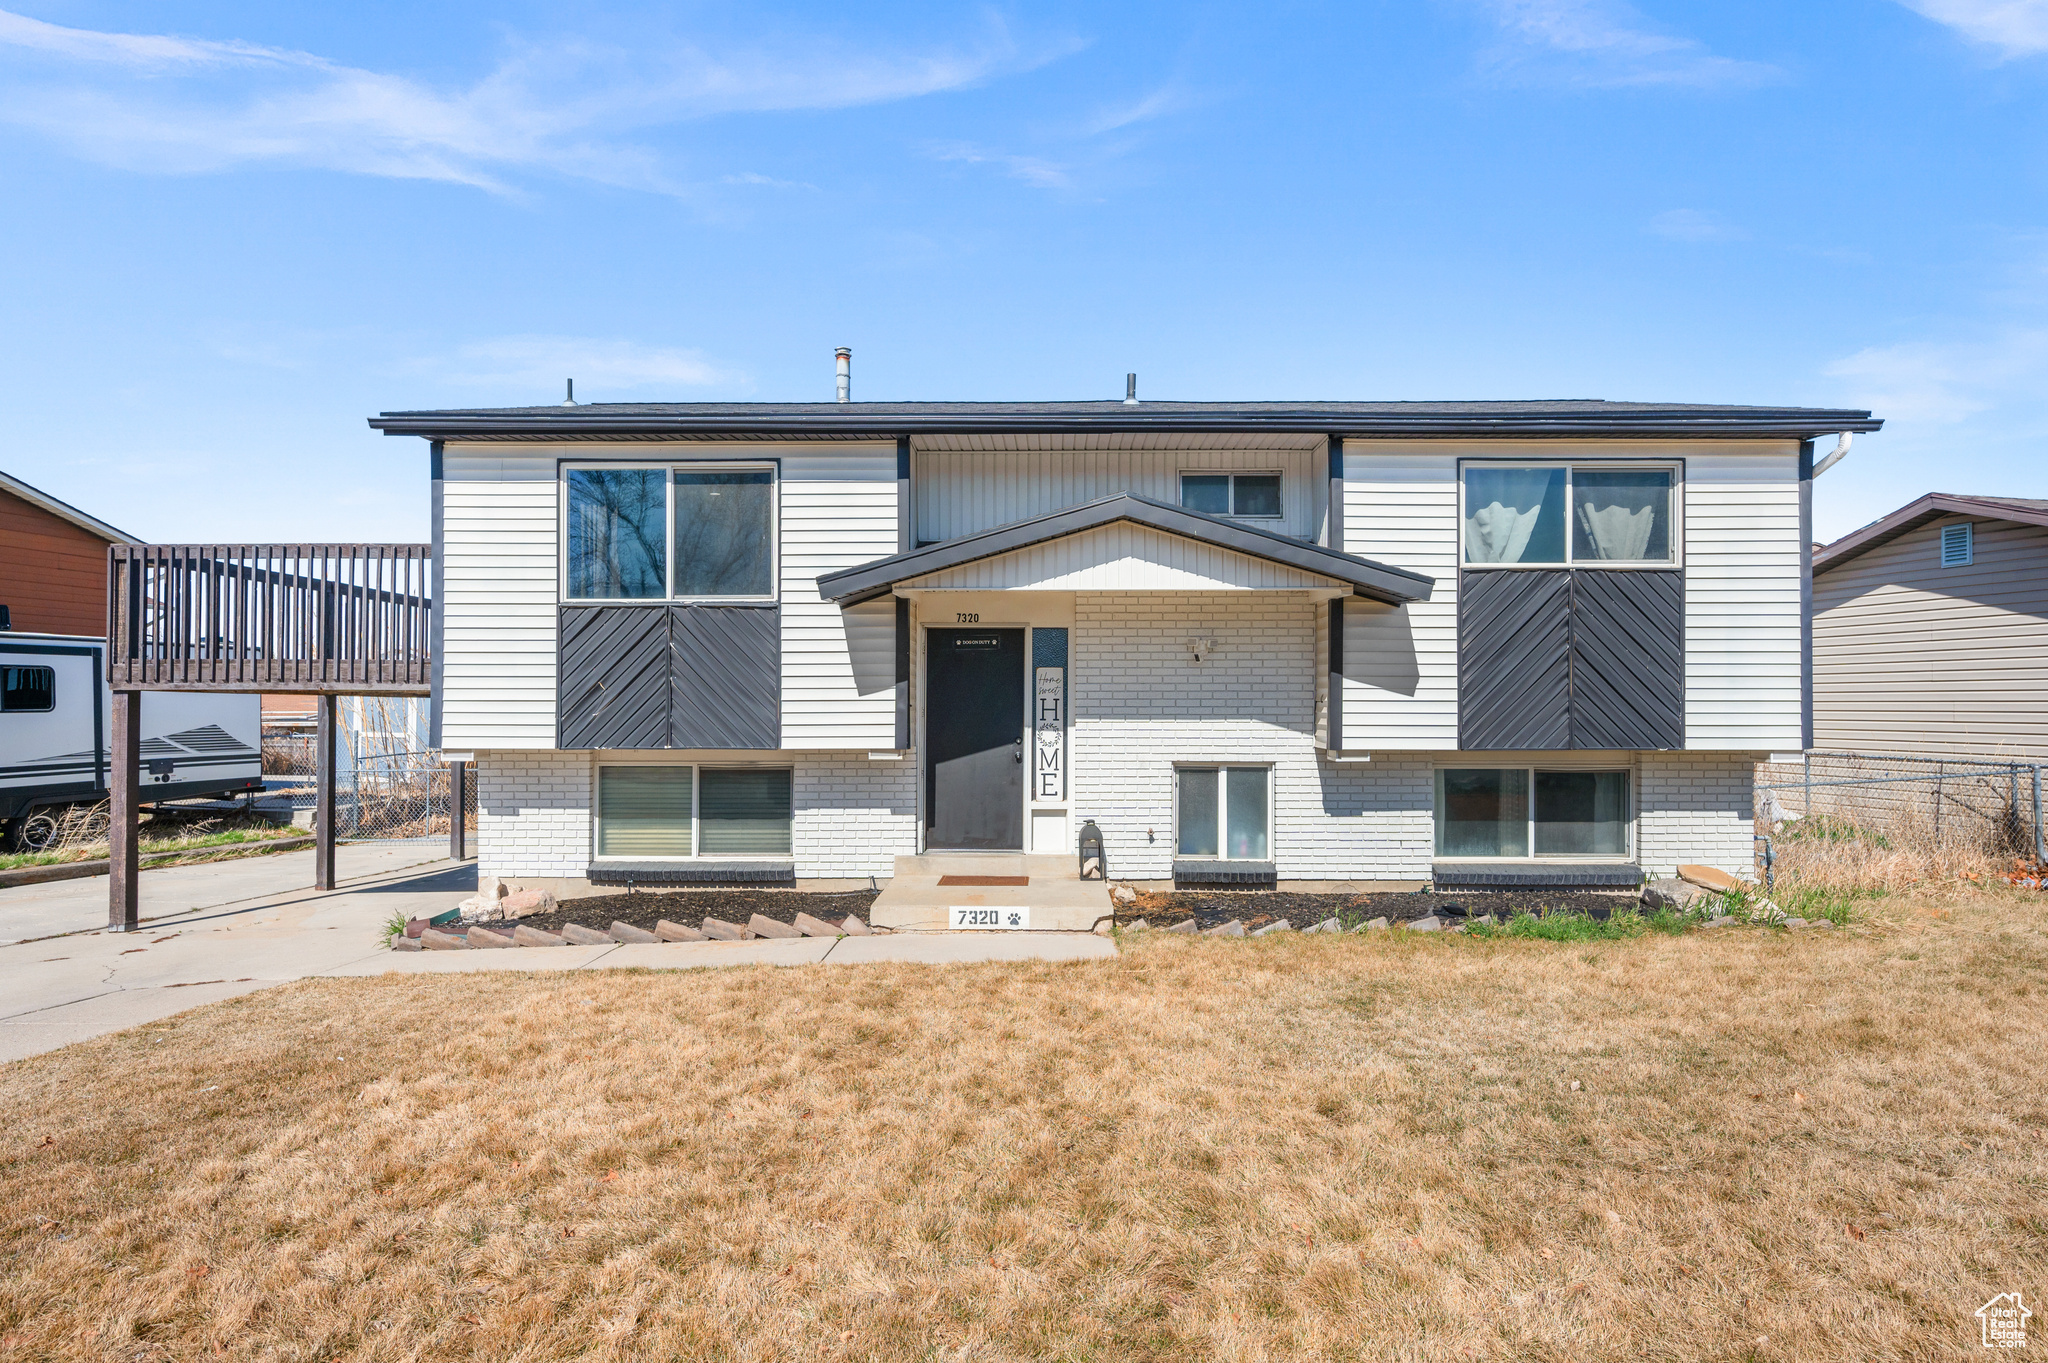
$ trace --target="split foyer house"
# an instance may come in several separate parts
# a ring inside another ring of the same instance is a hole
[[[1621,884],[1692,861],[1746,873],[1752,862],[1751,766],[1765,753],[1806,747],[1810,489],[1815,440],[1879,427],[1864,411],[1606,403],[1107,403],[620,404],[383,414],[373,427],[431,441],[434,551],[439,581],[433,715],[448,754],[476,764],[481,870],[535,884],[810,882],[891,876],[897,857],[952,849],[1072,855],[1087,822],[1102,834],[1112,877],[1139,881]]]

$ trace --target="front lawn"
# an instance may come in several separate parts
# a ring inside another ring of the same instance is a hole
[[[1996,1294],[2048,1284],[2048,910],[2041,896],[1998,890],[1943,900],[1887,897],[1845,931],[1721,930],[1567,942],[1398,933],[1230,940],[1142,934],[1116,960],[1075,964],[749,968],[699,972],[397,976],[281,987],[0,1069],[0,1355],[10,1359],[979,1359],[1850,1360],[1979,1356],[1976,1308]]]

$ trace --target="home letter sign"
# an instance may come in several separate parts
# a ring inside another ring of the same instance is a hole
[[[1062,796],[1064,720],[1064,667],[1037,667],[1035,671],[1035,740],[1034,797],[1040,799],[1058,799]]]

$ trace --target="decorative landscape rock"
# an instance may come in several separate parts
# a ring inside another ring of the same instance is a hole
[[[818,937],[836,937],[844,935],[841,929],[801,911],[795,916],[794,925],[802,935]]]
[[[574,923],[563,926],[561,934],[568,943],[580,945],[615,945],[614,941],[608,934]]]
[[[552,911],[558,907],[558,901],[552,892],[544,890],[524,890],[507,896],[499,903],[499,910],[505,917],[516,918]]]
[[[1370,920],[1354,931],[1385,931],[1391,929],[1391,922],[1389,918],[1382,916]]]
[[[1720,892],[1735,888],[1740,884],[1736,877],[1717,868],[1701,865],[1686,864],[1676,867],[1678,878],[1713,892]]]
[[[657,923],[654,930],[655,935],[664,941],[675,942],[695,942],[707,940],[703,933],[695,929],[662,918]]]
[[[1663,878],[1646,883],[1641,894],[1641,902],[1644,907],[1654,910],[1665,909],[1684,911],[1689,909],[1698,901],[1709,897],[1709,893],[1698,886],[1677,878]]]
[[[1734,925],[1739,921],[1733,915],[1719,915],[1708,920],[1704,926],[1708,928],[1716,928]]]
[[[616,920],[610,925],[609,934],[612,939],[622,944],[658,944],[663,940],[653,932]]]
[[[747,925],[747,930],[751,935],[764,938],[798,938],[806,935],[797,927],[756,913],[751,916]]]
[[[1225,937],[1243,937],[1247,935],[1245,927],[1240,920],[1233,919],[1223,924],[1204,930],[1202,935],[1207,935]]]
[[[465,937],[468,945],[474,949],[512,949],[516,944],[511,935],[495,932],[479,927],[472,926],[467,930]]]
[[[393,938],[390,944],[392,950],[397,951],[417,952],[424,949],[417,937],[409,937],[401,934]]]
[[[748,936],[747,929],[738,925],[714,918],[707,917],[702,920],[701,930],[705,937],[712,940],[729,941],[743,940]]]
[[[1807,924],[1810,928],[1832,930],[1837,926],[1831,920],[1823,919],[1813,919],[1807,920]]]
[[[873,935],[871,929],[867,923],[855,916],[850,915],[846,918],[841,926],[844,933],[853,936]]]
[[[1326,919],[1321,922],[1303,930],[1305,932],[1333,934],[1342,931],[1339,919],[1332,917]]]
[[[1798,917],[1787,917],[1782,920],[1780,925],[1788,929],[1806,929],[1809,925],[1806,919]]]
[[[1282,919],[1253,931],[1248,935],[1258,937],[1283,932],[1293,931],[1291,923],[1288,919]]]
[[[1443,930],[1445,923],[1434,915],[1430,915],[1410,922],[1405,925],[1408,930],[1418,932],[1434,932]]]
[[[1150,930],[1150,926],[1146,919],[1141,918],[1126,926],[1124,931],[1136,933]]]
[[[559,935],[548,933],[523,924],[516,927],[512,935],[514,943],[521,947],[550,947],[567,945],[566,939]]]
[[[462,935],[444,933],[431,928],[422,932],[418,940],[422,949],[429,950],[469,950],[469,944]]]
[[[1166,932],[1192,934],[1199,932],[1198,921],[1192,917],[1182,922],[1175,924],[1165,929]]]
[[[1128,906],[1136,902],[1137,892],[1128,886],[1120,885],[1111,890],[1111,897],[1114,903],[1120,906]]]

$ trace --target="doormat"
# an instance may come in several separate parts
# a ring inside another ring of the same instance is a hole
[[[1029,876],[959,875],[948,874],[940,877],[938,882],[939,886],[1024,886],[1029,884]]]

